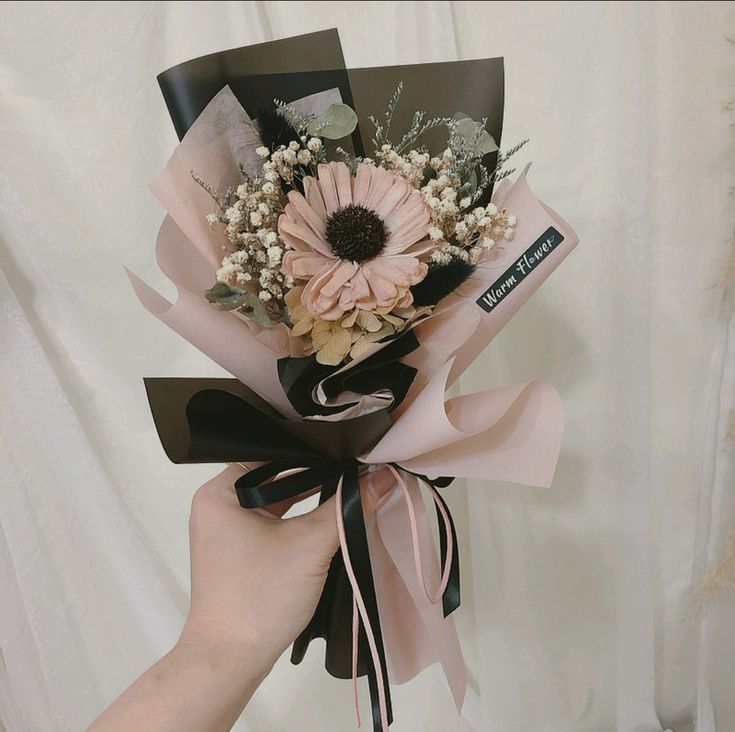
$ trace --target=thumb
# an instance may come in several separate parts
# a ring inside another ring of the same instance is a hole
[[[291,521],[298,523],[301,529],[307,531],[319,539],[320,544],[324,545],[330,556],[339,548],[339,537],[337,525],[336,502],[337,497],[333,496],[310,512],[294,517]]]

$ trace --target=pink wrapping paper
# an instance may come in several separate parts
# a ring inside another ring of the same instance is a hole
[[[537,382],[501,387],[444,401],[444,393],[578,243],[571,227],[535,197],[528,184],[526,168],[515,183],[504,181],[495,194],[496,205],[509,208],[518,221],[514,238],[493,251],[494,257],[480,264],[475,274],[457,294],[447,297],[428,318],[414,327],[421,346],[403,360],[419,370],[406,399],[392,414],[393,425],[373,449],[358,459],[376,467],[360,480],[366,490],[375,481],[395,481],[380,465],[391,462],[419,474],[505,481],[540,486],[550,486],[563,434],[563,409],[558,393],[550,386]],[[236,313],[219,311],[205,300],[204,291],[211,286],[222,255],[221,236],[204,221],[213,204],[207,194],[190,178],[192,169],[220,189],[237,182],[235,160],[252,171],[259,162],[253,152],[256,144],[245,113],[229,91],[224,88],[190,129],[163,172],[152,185],[154,192],[169,212],[158,235],[156,253],[162,270],[176,286],[179,295],[173,304],[129,272],[134,291],[145,308],[273,405],[288,419],[298,418],[277,380],[276,359],[297,354],[284,326],[265,330]],[[432,663],[441,662],[458,708],[462,701],[467,680],[453,621],[443,617],[441,604],[430,604],[415,574],[405,496],[391,488],[366,526],[391,680],[401,684]],[[490,313],[484,313],[475,300],[551,225],[564,235],[564,240]],[[417,480],[405,474],[419,529],[419,551],[432,588],[440,582],[437,555]],[[241,469],[229,468],[217,478],[231,484]],[[232,120],[239,120],[241,133],[232,133]]]

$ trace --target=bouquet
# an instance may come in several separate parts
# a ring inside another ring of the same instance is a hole
[[[465,669],[451,615],[460,605],[458,539],[443,493],[456,476],[549,486],[560,448],[564,415],[555,389],[534,381],[445,400],[444,393],[578,242],[570,226],[531,193],[524,171],[511,183],[509,161],[522,143],[500,152],[503,103],[503,59],[345,70],[337,31],[326,31],[215,54],[177,66],[158,77],[181,143],[151,187],[168,212],[155,244],[159,265],[179,290],[172,304],[130,272],[135,293],[146,308],[232,374],[235,379],[151,378],[144,381],[163,449],[174,462],[230,463],[219,479],[233,484],[243,508],[289,505],[318,493],[321,502],[335,495],[340,542],[314,616],[293,645],[292,660],[300,663],[313,637],[326,638],[326,669],[339,678],[368,676],[374,730],[387,730],[393,719],[389,684],[406,682],[431,663],[441,663],[459,709],[466,689]],[[375,485],[385,486],[375,514],[366,518],[361,497]],[[435,506],[440,546],[437,554],[423,500],[424,491]]]

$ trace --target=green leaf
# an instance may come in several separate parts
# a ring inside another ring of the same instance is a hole
[[[227,283],[217,282],[213,287],[206,291],[205,296],[209,302],[216,302],[221,298],[225,298],[233,295],[233,291]]]
[[[353,109],[344,104],[338,103],[331,105],[320,115],[311,120],[306,128],[309,135],[322,137],[333,140],[340,139],[349,135],[354,131],[357,125],[357,116]]]
[[[251,318],[260,326],[265,328],[269,328],[275,325],[270,319],[263,303],[256,294],[250,292],[247,296],[247,307],[250,309],[244,313]]]
[[[474,168],[469,171],[467,176],[462,181],[462,185],[460,191],[462,197],[467,195],[472,196],[476,193],[478,186],[478,178],[476,169]]]
[[[241,294],[233,293],[233,295],[229,297],[219,299],[215,304],[219,309],[228,311],[237,309],[246,305],[248,298],[246,293]]]
[[[498,147],[493,138],[481,123],[473,120],[465,114],[457,112],[453,117],[458,121],[455,130],[458,137],[468,144],[473,143],[473,156],[480,158],[490,153],[497,151]]]
[[[213,287],[206,291],[207,300],[221,310],[228,311],[239,309],[244,315],[252,319],[261,327],[268,328],[277,325],[270,318],[263,303],[256,294],[232,287],[223,282],[217,282]]]
[[[231,287],[225,283],[217,282],[214,286],[205,292],[205,296],[209,302],[215,304],[220,310],[233,310],[239,308],[247,302],[248,293],[240,289]]]

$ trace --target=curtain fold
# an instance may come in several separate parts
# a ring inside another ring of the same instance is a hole
[[[506,81],[505,147],[530,136],[516,167],[535,159],[529,182],[578,231],[582,244],[461,379],[462,393],[538,378],[556,385],[564,399],[569,423],[554,487],[544,490],[478,482],[452,486],[447,495],[457,521],[464,568],[463,606],[456,616],[470,674],[471,694],[461,719],[436,667],[395,691],[396,730],[511,732],[682,732],[697,721],[697,732],[727,732],[735,727],[732,659],[735,655],[735,602],[726,582],[694,614],[690,605],[726,560],[735,519],[732,294],[721,282],[732,232],[733,118],[722,106],[734,94],[735,12],[732,3],[403,2],[8,2],[0,21],[0,728],[8,732],[71,732],[84,728],[120,691],[175,640],[186,612],[188,585],[186,529],[191,494],[213,473],[212,466],[171,466],[160,448],[144,397],[142,375],[220,376],[223,371],[141,310],[128,287],[124,265],[165,291],[167,284],[153,262],[153,241],[163,213],[147,187],[177,142],[154,76],[177,62],[222,49],[337,26],[350,67],[505,56]],[[282,658],[235,727],[242,731],[353,729],[350,684],[327,676],[318,642],[299,668]]]

